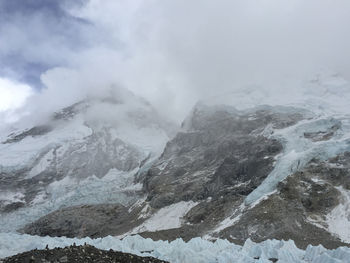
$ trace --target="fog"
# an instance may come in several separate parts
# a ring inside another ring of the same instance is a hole
[[[67,1],[63,1],[58,5],[62,13],[56,13],[55,19],[47,15],[47,8],[34,11],[15,12],[9,21],[0,27],[0,58],[8,58],[11,53],[15,59],[2,62],[3,69],[0,78],[19,81],[20,85],[31,85],[34,95],[28,96],[28,100],[10,111],[19,116],[31,114],[36,116],[59,109],[87,96],[101,96],[114,85],[128,89],[151,102],[163,115],[176,122],[181,121],[198,100],[209,100],[232,93],[248,94],[252,88],[266,91],[262,97],[277,93],[282,101],[287,100],[291,90],[298,90],[303,82],[325,72],[332,74],[336,73],[346,79],[350,79],[350,30],[350,2],[346,0],[191,0],[152,0],[148,1],[104,0],[92,0],[69,6]],[[40,65],[37,73],[38,85],[24,77],[31,65]],[[18,57],[29,66],[16,71]],[[4,2],[0,7],[4,9]]]

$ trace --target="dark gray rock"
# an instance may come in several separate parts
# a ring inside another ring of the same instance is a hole
[[[183,124],[183,130],[176,135],[167,145],[160,159],[156,161],[146,175],[142,177],[144,188],[152,207],[159,208],[183,200],[203,200],[209,197],[217,198],[223,195],[239,195],[246,196],[258,186],[273,169],[274,157],[283,150],[281,143],[274,139],[269,139],[263,135],[264,131],[270,127],[277,129],[293,125],[304,117],[303,112],[288,111],[275,108],[263,107],[248,111],[238,111],[231,107],[222,106],[218,107],[210,107],[200,104],[195,107],[192,113]]]
[[[35,137],[38,136],[44,135],[52,131],[53,129],[53,127],[49,125],[42,125],[40,126],[36,126],[30,129],[23,131],[19,133],[13,133],[9,135],[7,140],[1,143],[5,144],[8,144],[18,142],[29,136]]]
[[[81,237],[93,237],[91,238],[101,237],[109,235],[118,235],[128,231],[133,227],[142,222],[142,220],[138,220],[135,213],[129,213],[127,208],[119,204],[102,204],[98,205],[88,205],[76,206],[58,210],[43,217],[19,230],[21,232],[33,235],[46,236],[46,235],[51,236]]]
[[[0,212],[4,213],[8,213],[18,209],[25,206],[25,203],[23,202],[12,202],[14,203],[6,204],[1,204],[0,202]]]
[[[317,245],[321,244],[327,248],[336,248],[340,246],[348,245],[326,230],[327,224],[322,220],[332,209],[339,204],[341,197],[340,193],[336,187],[341,186],[348,189],[350,180],[350,153],[345,153],[326,161],[312,160],[304,170],[296,173],[288,177],[278,185],[278,192],[270,196],[254,207],[244,212],[238,221],[232,226],[222,231],[218,236],[228,238],[239,243],[243,243],[249,237],[254,241],[258,242],[268,239],[293,239],[297,246],[305,249],[308,244]],[[311,219],[318,219],[315,225]]]
[[[328,140],[334,136],[337,131],[341,128],[341,122],[333,119],[330,120],[334,122],[334,125],[325,130],[321,130],[316,132],[306,132],[304,133],[304,137],[311,140],[315,142],[319,141],[323,141]]]
[[[78,102],[73,104],[73,105],[66,107],[59,111],[54,113],[52,117],[53,120],[69,120],[73,118],[83,110],[87,109],[89,106],[89,105],[88,101],[80,101]]]

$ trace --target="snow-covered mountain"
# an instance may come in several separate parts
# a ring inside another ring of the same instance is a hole
[[[125,205],[129,205],[140,198],[139,193],[143,186],[134,182],[134,176],[138,171],[140,167],[145,165],[161,154],[166,143],[175,130],[175,126],[163,120],[147,102],[125,90],[120,90],[108,97],[81,101],[54,114],[48,122],[27,129],[15,131],[10,134],[3,134],[0,146],[0,170],[1,176],[0,191],[1,231],[12,231],[48,213],[60,208],[81,204],[112,203],[117,202]]]
[[[267,241],[261,246],[252,245],[251,241],[260,242],[269,239],[292,239],[298,248],[305,249],[310,245],[322,245],[329,249],[349,245],[350,206],[350,116],[346,107],[350,97],[349,84],[337,75],[325,80],[312,80],[302,93],[291,98],[291,102],[267,101],[254,91],[245,97],[233,93],[230,105],[203,102],[196,105],[179,128],[165,120],[144,100],[124,90],[120,90],[112,96],[86,99],[54,114],[49,121],[36,126],[2,135],[0,147],[0,232],[9,232],[0,236],[17,239],[22,235],[14,231],[40,236],[52,236],[52,243],[58,235],[74,238],[114,236],[120,238],[136,234],[158,240],[190,239],[198,237],[209,240],[215,240],[225,247],[229,247],[222,238],[243,246],[250,258],[242,256],[242,262],[269,262],[269,258],[279,259],[283,262],[317,262],[323,254],[325,262],[345,262],[350,251],[343,247],[339,253],[308,247],[309,252],[302,252],[287,242]],[[152,256],[183,263],[180,256],[166,257],[162,248],[154,248]],[[264,250],[266,246],[276,250],[274,258]],[[288,246],[294,255],[283,254]],[[198,246],[210,247],[203,239]],[[226,257],[217,257],[220,262],[228,262]],[[225,253],[225,248],[215,248]],[[236,247],[237,253],[244,253]]]

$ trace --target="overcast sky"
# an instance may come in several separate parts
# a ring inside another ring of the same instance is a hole
[[[26,111],[51,111],[66,106],[87,95],[101,94],[112,85],[124,87],[149,100],[155,107],[175,120],[182,119],[197,100],[210,98],[233,91],[243,91],[252,85],[278,88],[282,94],[288,83],[295,85],[302,80],[323,71],[337,72],[346,78],[350,78],[350,0],[145,0],[0,0],[0,111],[9,121],[22,105],[26,104]]]

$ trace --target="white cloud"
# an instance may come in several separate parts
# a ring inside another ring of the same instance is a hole
[[[346,51],[350,41],[350,34],[346,25],[350,23],[350,17],[347,13],[350,7],[350,2],[346,0],[312,0],[308,1],[296,0],[224,0],[214,1],[208,0],[178,1],[162,0],[138,1],[90,0],[87,4],[71,12],[76,16],[90,21],[94,26],[91,36],[97,39],[94,48],[85,51],[75,58],[74,65],[83,79],[95,84],[96,91],[102,85],[115,82],[146,98],[164,113],[180,121],[198,99],[206,99],[234,91],[243,91],[248,85],[273,86],[283,95],[285,90],[300,84],[300,81],[325,69],[341,73],[346,77],[350,76],[350,53]],[[91,85],[85,85],[87,90],[91,91]],[[98,40],[103,39],[103,44]]]
[[[13,111],[23,106],[28,98],[33,94],[31,87],[25,84],[17,83],[5,78],[0,78],[0,112],[9,111]]]
[[[5,129],[8,124],[16,122],[26,115],[31,114],[26,109],[27,106],[26,103],[31,98],[34,93],[31,87],[25,84],[20,83],[4,78],[0,78],[0,130]]]
[[[13,34],[14,44],[0,46],[0,50],[22,50],[29,61],[50,61],[61,66],[47,71],[41,78],[47,89],[41,92],[41,99],[37,98],[32,100],[40,111],[53,110],[89,94],[99,94],[114,84],[125,87],[149,100],[158,110],[173,119],[181,121],[197,100],[211,98],[231,92],[247,93],[247,86],[265,86],[271,93],[279,92],[282,96],[294,86],[299,85],[302,79],[307,78],[324,69],[339,73],[350,79],[350,54],[347,50],[350,43],[350,32],[347,27],[350,22],[348,11],[350,7],[350,1],[346,0],[220,0],[216,1],[208,0],[151,0],[147,1],[105,0],[90,0],[81,6],[76,6],[67,11],[71,14],[88,22],[88,26],[82,26],[80,31],[75,26],[72,35],[77,31],[85,41],[84,45],[62,42],[58,37],[49,42],[45,37],[51,35],[40,24],[46,22],[39,17],[29,24],[33,27],[34,36],[29,35],[23,40],[16,32],[26,21],[19,20],[14,26],[16,30],[7,29]]]

